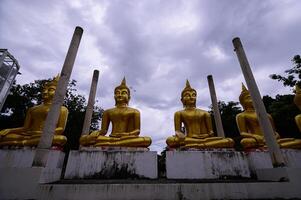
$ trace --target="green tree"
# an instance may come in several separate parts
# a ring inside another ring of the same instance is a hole
[[[287,70],[285,70],[285,76],[275,74],[271,74],[270,77],[271,78],[275,80],[277,80],[283,83],[284,86],[294,87],[297,83],[300,88],[301,86],[301,59],[300,55],[295,55],[292,60],[293,64],[293,67]]]
[[[14,83],[3,107],[0,116],[0,130],[6,128],[11,128],[23,126],[24,121],[27,109],[33,106],[41,103],[42,99],[41,93],[44,83],[50,80],[37,80],[31,83],[27,84],[21,85]],[[64,101],[64,105],[68,108],[69,112],[68,119],[64,133],[68,139],[67,143],[65,146],[65,150],[74,149],[78,149],[79,143],[79,137],[80,137],[83,124],[86,107],[86,101],[85,97],[77,93],[75,80],[71,80],[69,83]],[[95,105],[90,129],[94,130],[98,129],[99,121],[102,115],[103,109]]]
[[[236,147],[234,148],[241,149],[240,142],[241,138],[236,122],[236,115],[242,112],[241,107],[240,107],[238,102],[235,102],[231,101],[227,103],[224,102],[219,100],[218,105],[221,114],[222,124],[223,122],[223,127],[225,134],[226,137],[230,137],[234,139]],[[209,112],[212,116],[212,122],[214,131],[216,134],[216,128],[214,120],[213,109],[212,105],[211,104]]]
[[[158,167],[159,177],[162,178],[166,178],[166,152],[168,149],[168,147],[166,146],[163,151],[162,151],[160,155],[157,155],[158,159]]]
[[[263,97],[263,101],[267,110],[268,113],[270,113],[274,121],[276,131],[279,133],[282,138],[289,137],[300,138],[301,134],[299,132],[296,124],[295,123],[294,117],[300,113],[299,109],[297,107],[294,103],[293,101],[294,95],[276,95],[275,99],[269,96],[265,96]]]

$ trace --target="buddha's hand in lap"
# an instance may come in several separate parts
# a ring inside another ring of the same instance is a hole
[[[100,131],[93,131],[88,135],[91,137],[95,137],[95,138],[99,136],[100,135]]]
[[[177,131],[175,132],[176,138],[177,136],[180,140],[184,140],[185,138],[185,134],[179,131]]]
[[[123,139],[128,138],[134,138],[139,137],[137,135],[129,133],[114,133],[114,137],[123,138]]]
[[[208,134],[200,134],[198,135],[192,135],[192,138],[201,139],[209,138],[211,136]]]
[[[259,143],[264,143],[264,139],[263,136],[257,135],[253,135],[253,138]]]
[[[42,135],[42,131],[28,131],[27,130],[26,135]]]
[[[122,139],[126,139],[137,138],[139,137],[136,135],[124,135],[119,137]]]
[[[5,136],[11,131],[8,129],[3,129],[5,130],[1,130],[0,133],[0,138]]]

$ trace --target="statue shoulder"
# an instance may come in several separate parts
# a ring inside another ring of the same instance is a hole
[[[40,105],[31,106],[33,107],[28,108],[27,112],[31,112],[38,109],[43,108],[43,104],[38,104]]]
[[[103,114],[107,114],[111,113],[117,109],[114,107],[112,108],[111,108],[104,110]]]
[[[128,107],[128,109],[131,113],[132,112],[136,114],[140,114],[140,111],[138,109],[134,108]]]
[[[68,108],[64,106],[61,106],[61,111],[68,111]]]
[[[179,116],[185,112],[185,110],[178,110],[180,111],[176,111],[174,115],[177,116]]]
[[[207,116],[210,116],[210,113],[207,111],[202,109],[196,108],[197,112],[198,112]]]
[[[246,117],[246,114],[243,112],[240,113],[236,115],[236,119],[242,119]]]

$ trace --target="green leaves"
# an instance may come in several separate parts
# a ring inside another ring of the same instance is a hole
[[[270,77],[271,79],[278,80],[278,81],[283,83],[284,86],[294,87],[297,83],[300,88],[301,86],[301,59],[300,55],[295,55],[292,60],[293,66],[291,69],[285,70],[286,76],[279,75],[275,74],[271,74]]]

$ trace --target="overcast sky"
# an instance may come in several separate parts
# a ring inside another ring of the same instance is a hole
[[[291,60],[294,55],[301,53],[301,0],[235,0],[220,1],[214,0],[136,0],[131,1],[103,0],[72,0],[68,1],[58,0],[49,1],[37,0],[0,0],[0,48],[6,48],[19,62],[22,75],[17,76],[17,83],[24,84],[39,79],[51,78],[60,72],[75,26],[81,26],[84,31],[71,78],[77,80],[77,90],[82,94],[88,95],[92,76],[94,69],[98,69],[100,73],[97,94],[98,105],[105,109],[114,107],[113,90],[125,76],[128,84],[132,89],[130,106],[139,109],[141,113],[141,135],[151,136],[153,140],[151,149],[161,151],[165,144],[165,139],[174,134],[173,116],[176,111],[182,109],[180,95],[187,78],[198,93],[197,106],[207,110],[211,103],[206,75],[213,75],[218,99],[224,101],[237,101],[241,90],[241,84],[244,80],[232,43],[233,37],[240,37],[243,44],[259,88],[262,95],[271,95],[292,93],[289,89],[284,87],[276,81],[269,78],[271,73],[282,73],[292,65]]]

